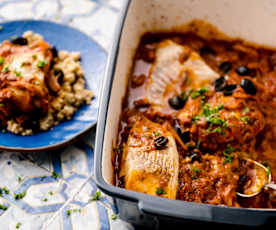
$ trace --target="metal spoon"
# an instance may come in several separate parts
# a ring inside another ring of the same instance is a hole
[[[270,188],[276,190],[276,184],[274,184],[271,180],[271,173],[269,169],[260,163],[256,161],[249,159],[244,159],[257,166],[256,170],[258,169],[262,171],[257,171],[260,173],[256,176],[256,180],[254,184],[253,182],[253,188],[251,189],[246,189],[249,191],[246,193],[242,193],[236,192],[236,194],[242,197],[246,197],[247,198],[252,197],[257,195],[264,189]]]

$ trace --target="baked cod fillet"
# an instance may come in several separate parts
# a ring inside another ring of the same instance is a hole
[[[149,103],[153,106],[156,111],[160,111],[167,103],[167,101],[169,94],[173,95],[177,95],[181,93],[181,85],[185,84],[186,79],[189,78],[189,89],[197,89],[212,82],[218,78],[219,78],[219,74],[212,70],[205,62],[198,53],[194,51],[190,48],[186,46],[180,45],[176,43],[171,40],[166,40],[160,43],[159,42],[156,52],[156,58],[154,63],[151,69],[151,73],[147,82],[147,98]]]
[[[120,177],[124,177],[125,187],[127,189],[152,195],[157,195],[175,200],[178,186],[179,158],[175,141],[171,133],[165,129],[159,124],[152,122],[145,118],[141,118],[141,120],[137,121],[131,130],[125,147],[123,153],[121,163]]]

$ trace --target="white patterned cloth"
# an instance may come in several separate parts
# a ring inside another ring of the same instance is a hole
[[[56,230],[90,230],[95,229],[106,230],[110,229],[121,230],[134,229],[131,225],[120,220],[115,216],[117,209],[112,199],[102,193],[98,201],[91,201],[97,190],[93,177],[94,142],[95,128],[78,142],[62,150],[45,153],[33,153],[29,154],[4,152],[0,153],[0,187],[5,189],[0,190],[0,217],[0,230],[39,230],[43,229]],[[108,52],[113,39],[113,33],[120,9],[125,0],[0,0],[0,22],[18,19],[40,19],[53,21],[66,24],[79,29],[89,35]],[[14,194],[25,194],[24,199],[15,199]],[[60,177],[52,176],[55,171]]]

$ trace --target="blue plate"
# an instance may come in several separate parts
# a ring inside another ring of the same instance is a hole
[[[0,24],[3,28],[0,32],[0,42],[9,39],[14,36],[21,36],[25,31],[30,30],[43,36],[46,41],[59,50],[78,51],[81,53],[81,64],[84,70],[86,83],[87,88],[92,90],[94,92],[95,96],[90,105],[85,105],[79,108],[70,121],[65,121],[56,126],[51,130],[30,136],[23,136],[15,135],[9,132],[4,133],[0,133],[0,149],[16,151],[38,151],[54,149],[65,145],[72,142],[76,138],[80,136],[90,129],[97,121],[99,102],[99,95],[102,85],[105,65],[107,57],[106,53],[98,44],[85,34],[77,30],[64,25],[58,24],[52,22],[32,20],[24,20],[20,21],[14,21],[2,23]]]

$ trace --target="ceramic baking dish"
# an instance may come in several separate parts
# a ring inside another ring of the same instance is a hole
[[[208,22],[230,37],[241,38],[247,41],[267,46],[275,46],[276,30],[276,1],[241,0],[133,0],[126,1],[119,22],[113,47],[110,54],[102,92],[96,138],[95,161],[96,165],[95,172],[96,183],[104,192],[116,198],[120,214],[120,217],[135,224],[146,225],[153,229],[161,225],[164,221],[172,224],[184,221],[196,221],[239,225],[258,226],[276,221],[276,210],[270,209],[249,209],[210,205],[166,199],[135,192],[113,186],[112,148],[116,140],[122,101],[126,91],[127,82],[134,54],[143,33],[150,31],[179,31],[184,30],[186,24],[195,19],[199,19]]]

